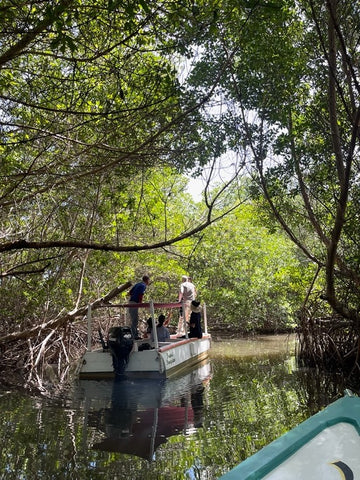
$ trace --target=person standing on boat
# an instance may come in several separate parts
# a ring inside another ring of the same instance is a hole
[[[201,313],[202,309],[199,301],[193,300],[191,303],[191,308],[190,321],[189,319],[190,325],[189,338],[202,338],[201,317]]]
[[[141,282],[136,283],[130,290],[129,293],[130,296],[129,303],[133,303],[135,304],[142,303],[143,298],[147,285],[149,285],[150,279],[148,275],[144,275]],[[140,339],[138,331],[138,322],[139,318],[138,307],[129,307],[129,313],[131,321],[131,328],[134,339]]]
[[[185,334],[184,327],[185,329],[184,321],[184,317],[187,324],[188,323],[191,309],[190,310],[191,303],[196,297],[196,289],[194,284],[188,280],[188,277],[184,275],[182,278],[182,282],[180,286],[178,300],[179,302],[183,302],[184,306],[184,310],[181,314],[179,320],[177,332],[177,336],[181,336]]]
[[[196,299],[197,293],[197,291],[195,285],[193,283],[192,279],[193,278],[189,276],[188,278],[188,282],[192,284],[193,284],[194,289],[194,299]]]
[[[165,342],[170,339],[170,334],[168,329],[164,324],[166,318],[165,315],[161,314],[158,318],[158,323],[156,327],[158,342]],[[151,336],[152,341],[154,341],[154,335],[152,331]]]

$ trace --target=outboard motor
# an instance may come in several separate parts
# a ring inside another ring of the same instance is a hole
[[[130,327],[125,326],[121,327],[113,327],[109,329],[109,334],[108,345],[112,355],[114,371],[116,375],[122,375],[124,371],[129,359],[129,355],[133,347],[134,342],[132,332]]]

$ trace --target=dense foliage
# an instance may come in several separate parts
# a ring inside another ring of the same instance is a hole
[[[207,229],[191,261],[193,277],[200,295],[207,305],[207,311],[213,327],[227,326],[234,335],[239,332],[282,331],[294,328],[298,312],[304,300],[306,291],[314,273],[314,266],[306,259],[280,231],[271,232],[259,222],[259,210],[253,205],[245,204],[234,213]]]
[[[0,185],[0,290],[2,295],[0,343],[7,344],[12,333],[28,331],[29,365],[39,364],[44,334],[60,338],[59,349],[65,350],[63,338],[73,335],[67,321],[51,324],[65,312],[73,311],[117,285],[149,273],[154,280],[148,294],[160,298],[176,299],[178,284],[183,271],[192,275],[217,324],[231,324],[241,331],[290,327],[311,291],[322,292],[322,312],[330,308],[357,326],[359,306],[359,171],[358,146],[360,121],[358,56],[360,12],[356,2],[331,0],[324,2],[312,0],[174,2],[98,0],[4,1],[0,8],[0,148],[1,162]],[[231,153],[236,159],[233,178],[216,185],[208,181],[202,202],[195,203],[186,191],[186,173],[201,174],[205,166],[214,175],[216,160],[227,161]],[[48,333],[56,325],[66,330]],[[278,231],[279,225],[293,245]]]
[[[359,233],[358,214],[359,182],[359,66],[358,62],[360,13],[358,4],[348,1],[331,0],[324,2],[306,0],[297,2],[242,2],[236,6],[231,2],[221,5],[216,35],[212,32],[202,38],[201,57],[192,73],[192,82],[199,88],[208,88],[214,72],[226,57],[228,67],[220,82],[219,89],[223,103],[220,122],[219,111],[214,119],[217,126],[221,125],[229,147],[245,157],[255,181],[254,195],[262,195],[268,204],[272,221],[278,222],[297,246],[323,273],[326,279],[323,296],[337,313],[358,323],[359,299],[359,265],[358,261]]]

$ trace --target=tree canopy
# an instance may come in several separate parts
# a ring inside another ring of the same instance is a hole
[[[203,39],[201,57],[192,73],[192,84],[207,89],[211,81],[211,72],[216,69],[224,56],[229,57],[229,67],[221,79],[218,89],[223,99],[222,123],[216,116],[217,125],[221,124],[227,138],[228,146],[245,156],[258,191],[268,204],[272,218],[278,222],[292,240],[312,262],[325,272],[324,298],[337,313],[357,322],[359,305],[358,226],[359,169],[358,164],[359,116],[359,74],[357,57],[359,53],[359,8],[353,2],[330,0],[324,3],[310,0],[295,2],[241,2],[235,15],[234,5],[229,3],[219,12],[218,35],[210,34]]]
[[[356,325],[359,319],[359,135],[359,6],[349,0],[212,1],[203,2],[89,0],[17,1],[3,0],[0,9],[0,156],[1,292],[9,301],[1,307],[5,331],[32,326],[57,316],[62,308],[73,310],[112,287],[149,271],[158,277],[158,295],[173,294],[182,271],[201,272],[204,298],[211,296],[213,272],[226,280],[212,291],[219,301],[237,302],[244,326],[250,316],[265,322],[274,305],[279,302],[287,313],[281,320],[286,324],[313,286],[323,287],[322,297],[333,310]],[[214,187],[209,178],[202,202],[196,204],[186,192],[186,173],[201,174],[205,166],[212,172],[217,161],[229,158],[230,152],[238,158],[233,177]],[[248,271],[253,285],[243,296],[233,281],[232,259],[246,271],[244,258],[249,250],[254,261]],[[273,280],[266,283],[269,300],[262,302],[258,318],[254,311],[257,297],[265,290],[259,268]],[[263,241],[255,242],[250,224],[240,229],[249,210]],[[294,251],[277,231],[279,225],[296,247]],[[274,268],[277,257],[289,256],[289,261]],[[206,264],[206,256],[212,255],[213,264]],[[285,284],[295,286],[284,294]]]
[[[146,179],[148,169],[170,167],[182,173],[206,161],[197,125],[200,121],[198,110],[212,92],[201,98],[189,95],[179,81],[178,66],[182,49],[165,25],[191,14],[191,8],[173,2],[63,1],[50,2],[3,2],[0,24],[3,40],[0,47],[0,99],[2,108],[0,142],[2,162],[1,186],[2,258],[2,276],[22,275],[27,272],[45,272],[54,256],[65,254],[61,249],[93,249],[107,251],[136,251],[170,244],[211,223],[215,204],[210,202],[208,216],[199,218],[184,230],[180,228],[171,231],[156,229],[157,235],[140,234],[140,229],[130,235],[124,217],[140,211],[128,187],[134,183],[141,185]],[[45,249],[45,254],[33,253]]]

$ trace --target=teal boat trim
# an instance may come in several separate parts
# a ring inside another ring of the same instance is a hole
[[[351,392],[346,391],[344,396],[300,424],[293,429],[278,438],[219,478],[219,480],[260,480],[271,472],[280,465],[311,440],[324,430],[339,423],[348,423],[352,425],[360,436],[360,397],[354,396]]]

